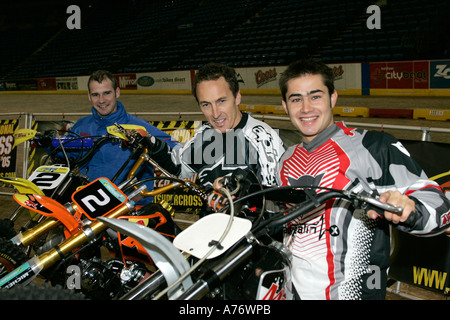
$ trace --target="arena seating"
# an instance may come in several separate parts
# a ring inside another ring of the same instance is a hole
[[[235,67],[277,65],[284,65],[300,57],[308,56],[320,58],[329,63],[361,62],[433,59],[450,58],[448,13],[450,8],[449,2],[434,0],[424,2],[417,0],[380,1],[381,13],[381,29],[370,30],[365,26],[369,15],[366,10],[374,1],[366,0],[331,1],[327,0],[227,0],[198,0],[120,1],[92,0],[81,7],[82,21],[80,30],[69,30],[66,26],[66,20],[69,16],[60,1],[46,1],[40,6],[34,1],[22,1],[22,6],[30,5],[31,11],[26,7],[21,11],[19,5],[5,8],[0,15],[0,34],[2,41],[0,79],[16,79],[45,77],[85,75],[101,67],[116,73],[194,69],[209,61],[223,62]],[[18,19],[25,10],[28,15]]]

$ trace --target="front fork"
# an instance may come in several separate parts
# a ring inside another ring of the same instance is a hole
[[[84,226],[76,233],[52,249],[40,255],[39,257],[35,256],[25,263],[11,272],[0,280],[0,288],[10,288],[18,284],[26,285],[34,279],[40,272],[49,268],[66,255],[72,252],[84,244],[96,238],[102,232],[109,228],[103,223],[97,220],[89,224]],[[114,219],[127,214],[135,209],[134,201],[126,201],[117,208],[103,217]],[[172,189],[179,184],[175,183],[157,189],[150,192],[150,196],[154,196]],[[134,190],[134,195],[130,195],[131,200],[134,196],[143,192],[143,189]]]
[[[40,272],[49,268],[65,256],[84,244],[93,239],[107,228],[105,224],[99,221],[96,221],[89,225],[83,226],[82,230],[73,236],[67,239],[52,249],[40,255],[34,257],[1,279],[0,280],[0,288],[10,288],[16,285],[26,285],[34,279]],[[105,217],[115,218],[128,213],[134,209],[134,204],[129,201],[123,204]]]

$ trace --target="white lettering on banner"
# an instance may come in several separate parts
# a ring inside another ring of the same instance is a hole
[[[0,136],[0,155],[9,155],[11,152],[14,140],[13,136],[11,135],[7,135],[9,136]]]
[[[445,65],[436,65],[437,72],[434,75],[434,77],[441,77],[445,79],[450,79],[450,68]]]
[[[135,79],[133,79],[128,76],[119,76],[119,87],[121,88],[125,88],[129,86],[133,86],[137,84],[137,80]]]
[[[385,78],[389,80],[392,79],[396,79],[401,80],[403,77],[403,73],[401,72],[397,72],[393,71],[391,72],[387,72],[385,76],[387,77]]]

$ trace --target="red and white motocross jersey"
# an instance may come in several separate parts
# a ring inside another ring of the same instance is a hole
[[[309,143],[302,143],[289,148],[280,160],[279,177],[279,185],[304,186],[317,186],[379,195],[388,190],[397,190],[411,197],[416,202],[416,209],[421,216],[413,227],[396,226],[404,231],[416,234],[424,234],[444,230],[440,217],[449,213],[449,201],[440,190],[437,184],[429,180],[423,171],[399,142],[390,135],[374,131],[347,128],[343,122],[328,128]],[[380,219],[375,220],[368,218],[365,211],[354,208],[350,201],[339,199],[332,199],[286,225],[284,229],[285,243],[293,253],[292,275],[295,288],[301,299],[384,299],[390,248],[389,226],[386,220]],[[316,192],[327,192],[325,189]]]

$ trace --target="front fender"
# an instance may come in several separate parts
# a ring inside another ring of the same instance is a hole
[[[9,184],[15,187],[19,193],[26,194],[31,194],[44,195],[44,193],[37,185],[30,181],[26,179],[15,177],[8,177],[4,178],[0,178],[0,182],[5,182],[3,183]]]

